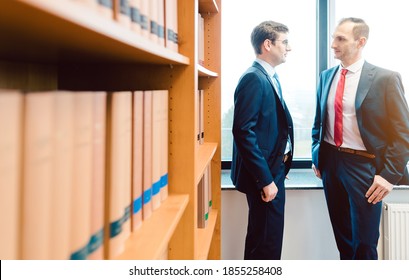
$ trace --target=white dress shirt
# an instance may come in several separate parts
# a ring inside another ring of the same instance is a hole
[[[273,83],[275,89],[279,96],[279,98],[283,98],[281,95],[280,97],[278,85],[276,79],[274,78],[274,74],[276,73],[275,69],[270,64],[263,60],[258,58],[256,58],[256,62],[260,64],[265,70]],[[291,152],[292,150],[291,146],[291,142],[288,135],[288,138],[286,148],[284,154],[287,154]]]
[[[358,126],[356,115],[355,100],[358,86],[364,62],[364,58],[360,60],[346,68],[348,71],[345,78],[345,83],[343,99],[343,141],[341,147],[349,148],[357,150],[367,150],[362,140]],[[327,121],[324,141],[329,143],[335,145],[334,138],[334,126],[335,112],[334,108],[335,94],[342,67],[341,64],[332,82],[327,102]]]

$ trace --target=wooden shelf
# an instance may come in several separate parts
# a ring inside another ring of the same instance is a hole
[[[137,259],[144,260],[151,260],[158,259],[166,249],[175,229],[179,222],[188,203],[189,198],[188,195],[170,195],[153,214],[148,220],[143,221],[142,228],[131,234],[130,238],[126,241],[125,245],[126,251],[116,259],[125,260]]]
[[[199,77],[218,77],[218,73],[212,71],[200,65],[198,65],[198,71]]]
[[[201,228],[197,230],[197,243],[198,245],[197,254],[195,258],[196,259],[200,260],[204,260],[208,259],[208,255],[216,224],[218,213],[217,209],[212,209],[209,214],[209,219],[206,228]]]
[[[202,13],[218,13],[219,11],[219,9],[217,3],[216,4],[215,0],[199,0],[199,12]]]
[[[218,144],[216,143],[206,143],[199,145],[198,155],[196,168],[195,169],[195,184],[197,185],[203,175],[207,165],[209,164],[215,153],[218,146]]]
[[[54,0],[22,0],[18,1],[0,1],[0,58],[7,59],[41,62],[84,62],[141,63],[189,65],[189,58],[152,42],[138,34],[134,33],[131,29],[121,25],[112,19],[107,18],[92,10],[88,10],[74,2],[66,1],[58,1],[58,5]]]
[[[129,28],[93,9],[89,9],[72,0],[0,0],[0,87],[24,92],[39,91],[103,91],[168,90],[168,129],[168,175],[169,196],[161,205],[124,243],[125,251],[114,259],[141,259],[148,260],[161,259],[166,251],[169,259],[177,260],[208,259],[221,259],[220,214],[221,209],[220,166],[221,125],[220,116],[221,91],[220,66],[221,34],[221,0],[179,0],[177,5],[178,21],[178,52],[165,48],[134,32]],[[212,208],[206,229],[197,229],[197,186],[207,167],[211,170]],[[204,127],[206,143],[199,145],[193,137],[196,133],[198,112],[196,91],[200,88],[205,91],[204,105],[206,117]],[[205,35],[206,67],[198,66],[197,47],[198,26],[197,15],[199,11],[203,13],[206,27]],[[106,198],[104,213],[111,208]],[[111,126],[112,119],[107,116],[106,124]],[[108,246],[108,235],[103,246]],[[110,110],[110,105],[104,108]]]

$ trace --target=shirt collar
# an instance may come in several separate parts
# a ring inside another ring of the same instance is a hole
[[[361,59],[360,59],[346,68],[349,72],[355,73],[361,70],[365,61],[362,57]],[[343,69],[343,67],[344,66],[340,65],[339,70]]]
[[[255,58],[257,59],[255,61],[259,63],[265,70],[270,77],[273,77],[275,73],[275,69],[270,64],[263,60],[259,58]]]

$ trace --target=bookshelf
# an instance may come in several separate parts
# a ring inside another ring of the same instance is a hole
[[[198,65],[198,69],[199,77],[218,77],[218,73],[216,72],[214,72],[200,65]]]
[[[221,20],[222,12],[220,0],[200,0],[200,6],[199,10],[204,18],[205,28],[204,38],[205,44],[205,61],[204,66],[213,74],[199,78],[199,88],[204,90],[205,94],[204,100],[205,116],[204,126],[205,136],[205,143],[211,143],[218,144],[214,154],[209,162],[211,169],[211,180],[213,205],[209,217],[208,228],[198,230],[204,232],[204,238],[199,241],[206,245],[206,239],[210,240],[210,247],[199,250],[204,260],[207,254],[207,259],[220,259],[221,255],[220,249],[221,245],[221,217],[220,213],[221,205],[221,200],[220,185],[221,179],[220,174],[221,168],[221,119],[221,63]],[[207,248],[210,251],[206,254]]]
[[[2,1],[1,19],[2,43],[0,47],[1,53],[9,58],[58,63],[63,62],[110,62],[115,63],[124,62],[164,64],[189,64],[189,58],[153,43],[112,20],[102,17],[99,13],[84,12],[84,8],[79,5],[68,0],[64,0],[57,4],[52,0],[22,0],[18,1]],[[30,48],[27,48],[27,43],[30,43]]]
[[[135,258],[148,260],[153,259],[158,259],[163,251],[165,251],[172,236],[174,230],[178,224],[189,200],[187,195],[171,195],[157,211],[153,216],[144,223],[142,228],[134,233],[130,237],[126,242],[126,251],[117,258],[120,259],[135,259]]]
[[[117,259],[158,259],[165,250],[170,259],[220,259],[221,254],[220,235],[221,226],[220,159],[221,102],[220,65],[220,29],[221,15],[220,0],[178,0],[178,21],[179,49],[178,53],[154,43],[114,21],[91,12],[87,13],[75,1],[65,0],[56,2],[52,0],[0,1],[0,88],[24,91],[38,91],[67,90],[96,91],[147,90],[166,89],[169,93],[168,177],[169,197],[136,232],[132,232],[125,244],[125,251]],[[207,166],[211,166],[213,206],[206,229],[197,229],[197,183],[203,175]],[[197,88],[205,91],[205,144],[199,145],[195,137],[197,121]],[[205,18],[205,42],[206,60],[204,66],[199,66],[197,56],[197,14],[199,10]]]

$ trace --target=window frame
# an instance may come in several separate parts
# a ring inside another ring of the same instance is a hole
[[[329,34],[330,22],[331,15],[333,14],[332,6],[333,8],[333,0],[317,0],[316,3],[317,12],[316,35],[316,65],[317,63],[316,72],[316,85],[318,84],[319,78],[320,73],[328,68],[330,58],[329,55],[329,42],[330,38]],[[302,169],[311,168],[312,162],[311,158],[307,159],[303,158],[297,158],[293,160],[291,168],[296,169]],[[221,160],[221,170],[231,170],[231,160]]]

